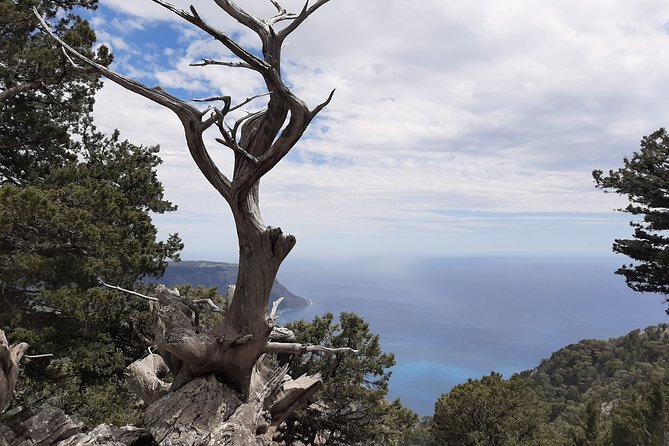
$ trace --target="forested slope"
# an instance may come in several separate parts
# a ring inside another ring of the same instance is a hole
[[[439,397],[436,402],[434,418],[425,420],[406,436],[403,446],[448,445],[476,446],[482,444],[498,445],[559,446],[605,446],[669,445],[669,325],[663,324],[640,330],[635,330],[623,336],[606,340],[584,340],[558,350],[533,369],[514,375],[509,380],[494,372],[479,379],[471,379]]]
[[[551,403],[551,417],[556,418],[568,407],[582,403],[588,399],[593,398],[609,403],[628,395],[638,393],[653,383],[662,382],[667,376],[669,368],[669,324],[648,327],[644,330],[635,330],[622,337],[605,340],[584,340],[561,349],[540,363],[538,368],[520,374],[529,381],[545,400]]]

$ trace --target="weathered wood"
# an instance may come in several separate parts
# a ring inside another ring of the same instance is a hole
[[[145,430],[130,426],[116,427],[104,424],[89,430],[80,421],[76,421],[64,413],[60,408],[46,407],[38,410],[30,408],[16,408],[4,414],[0,420],[0,446],[88,446],[92,445],[103,446],[157,446],[150,433]]]
[[[8,407],[15,387],[18,381],[19,371],[20,364],[30,344],[23,342],[10,345],[4,331],[0,329],[0,413],[3,413]]]
[[[135,392],[144,402],[147,406],[161,398],[169,392],[171,384],[164,382],[161,378],[165,376],[169,373],[169,369],[160,355],[150,353],[149,355],[140,360],[135,361],[126,368],[126,378],[129,388]]]
[[[203,175],[225,200],[231,209],[239,241],[239,268],[233,299],[230,290],[223,322],[209,332],[198,326],[198,310],[174,291],[159,287],[154,298],[149,298],[157,350],[174,379],[169,391],[161,398],[167,386],[159,379],[163,369],[161,364],[139,362],[129,373],[134,377],[133,386],[148,404],[147,422],[156,441],[162,445],[238,445],[271,444],[271,429],[319,388],[319,376],[292,379],[286,375],[287,365],[281,366],[264,353],[274,352],[284,355],[329,350],[295,343],[293,333],[275,328],[276,306],[269,316],[267,310],[271,290],[281,263],[295,245],[295,237],[265,224],[260,213],[259,186],[261,178],[281,161],[295,145],[314,118],[332,99],[334,90],[324,102],[311,109],[292,92],[281,76],[281,49],[285,38],[313,13],[330,0],[317,0],[310,6],[308,1],[299,13],[289,13],[275,0],[271,0],[278,13],[267,19],[257,18],[242,9],[232,0],[212,0],[228,15],[257,34],[262,45],[261,55],[254,49],[248,49],[200,17],[194,6],[187,11],[178,9],[163,0],[152,0],[217,40],[238,58],[240,62],[221,62],[206,60],[197,66],[222,65],[254,70],[264,79],[268,99],[265,109],[236,120],[231,127],[226,120],[233,109],[229,96],[212,96],[206,101],[223,101],[223,108],[211,108],[201,111],[192,104],[169,94],[162,88],[152,88],[114,72],[79,53],[50,31],[48,25],[40,18],[43,27],[64,49],[69,56],[121,86],[173,111],[182,123],[189,152]],[[220,131],[222,137],[214,139],[233,151],[232,177],[226,176],[209,155],[203,133],[213,127]],[[210,302],[206,302],[216,311],[224,311]],[[283,28],[273,28],[277,23],[284,23]]]
[[[294,380],[290,379],[284,382],[280,391],[270,409],[272,417],[272,425],[277,426],[283,422],[298,408],[306,403],[323,385],[320,374],[312,376],[303,375]]]
[[[57,443],[55,446],[89,446],[93,445],[98,446],[152,446],[156,445],[150,433],[142,429],[130,426],[119,427],[111,426],[106,424],[102,424],[97,426],[89,432],[77,434]],[[39,446],[47,446],[41,444]]]
[[[239,270],[234,299],[230,302],[226,317],[219,328],[212,334],[222,346],[213,345],[210,338],[202,338],[176,319],[177,315],[159,317],[164,326],[161,335],[166,346],[165,361],[173,372],[177,367],[178,386],[195,377],[216,371],[228,383],[246,393],[250,382],[252,368],[264,351],[271,332],[266,316],[270,292],[280,265],[295,244],[295,238],[279,229],[266,226],[262,219],[259,204],[259,180],[285,156],[298,141],[316,114],[328,103],[332,96],[312,110],[292,92],[281,76],[281,45],[286,36],[328,0],[320,0],[296,14],[290,14],[278,7],[278,14],[266,20],[253,17],[230,0],[213,0],[222,10],[258,34],[262,45],[262,56],[245,48],[201,18],[193,6],[188,13],[160,0],[154,1],[213,37],[240,59],[244,66],[256,71],[265,82],[269,99],[265,109],[237,122],[231,130],[225,121],[230,110],[230,99],[226,97],[224,109],[214,109],[209,116],[189,103],[167,93],[161,88],[152,88],[114,72],[79,53],[50,31],[48,26],[42,19],[42,26],[64,49],[68,55],[125,88],[172,110],[182,122],[190,154],[205,177],[227,202],[233,214],[239,242]],[[202,133],[215,124],[223,137],[220,141],[235,152],[232,180],[223,174],[209,155]],[[282,30],[274,30],[273,25],[281,21],[289,21]],[[212,353],[218,363],[214,366],[210,358]],[[236,343],[243,337],[247,342]],[[180,342],[176,339],[180,336],[185,338]],[[163,304],[161,311],[168,311]]]

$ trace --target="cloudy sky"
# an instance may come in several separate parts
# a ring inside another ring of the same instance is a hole
[[[657,0],[563,0],[558,2],[545,0],[331,0],[290,37],[284,51],[284,75],[291,87],[313,107],[336,87],[336,97],[289,156],[262,181],[262,209],[266,223],[296,235],[299,241],[292,255],[300,257],[347,257],[373,254],[451,256],[474,255],[607,255],[613,238],[629,234],[626,218],[612,211],[623,202],[592,187],[591,170],[616,168],[624,157],[637,150],[641,137],[669,123],[667,96],[669,76],[669,2]],[[260,78],[247,70],[224,67],[188,67],[202,58],[231,59],[225,49],[152,1],[100,0],[101,8],[90,17],[101,43],[110,46],[116,57],[112,68],[152,86],[159,85],[184,99],[229,94],[239,102],[264,90]],[[171,113],[106,81],[97,98],[96,122],[103,129],[118,128],[131,142],[161,145],[164,163],[159,172],[169,198],[179,205],[179,212],[156,219],[162,233],[179,232],[185,243],[184,259],[236,260],[234,229],[225,203],[198,173],[185,147],[181,125]],[[251,49],[259,42],[240,25],[227,20],[212,0],[194,1],[200,15]],[[262,18],[275,12],[269,0],[238,1]],[[214,143],[211,149],[225,171],[229,169],[232,154]],[[284,0],[284,6],[297,12],[301,2]],[[255,111],[261,102],[246,105],[246,111]]]

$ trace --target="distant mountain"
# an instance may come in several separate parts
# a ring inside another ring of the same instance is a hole
[[[238,265],[231,263],[204,261],[182,261],[178,262],[170,262],[165,272],[164,276],[155,281],[170,286],[181,284],[188,284],[193,286],[218,287],[219,293],[225,295],[227,290],[227,286],[235,284],[238,271]],[[281,284],[275,280],[270,299],[270,304],[281,297],[286,297],[281,305],[280,310],[299,309],[309,306],[310,302],[308,299],[298,296],[290,292]]]

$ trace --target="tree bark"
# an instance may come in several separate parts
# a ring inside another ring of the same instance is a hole
[[[23,342],[10,345],[3,330],[0,330],[0,414],[4,412],[9,406],[13,391],[18,381],[19,370],[19,366],[30,344]]]
[[[9,99],[22,93],[30,90],[38,86],[33,82],[24,82],[26,83],[19,84],[15,86],[0,92],[0,101],[5,101],[3,100]]]
[[[295,381],[285,375],[287,369],[274,364],[265,354],[274,325],[274,316],[267,314],[270,292],[280,265],[295,244],[295,237],[283,233],[281,229],[266,226],[261,216],[259,204],[259,185],[261,178],[283,158],[299,140],[312,120],[330,101],[334,92],[312,110],[290,90],[281,77],[281,49],[284,41],[305,19],[330,0],[318,0],[295,14],[288,13],[276,0],[271,0],[278,14],[266,19],[255,18],[230,0],[212,0],[228,15],[258,35],[262,44],[261,55],[254,49],[249,50],[202,19],[192,5],[189,11],[180,10],[163,0],[153,0],[218,41],[241,61],[223,62],[208,60],[195,66],[222,65],[253,70],[263,78],[268,92],[231,107],[231,97],[211,97],[202,101],[223,101],[224,108],[210,107],[203,111],[159,88],[151,88],[114,72],[84,56],[58,38],[42,19],[42,25],[73,59],[90,67],[119,85],[173,111],[182,123],[189,152],[203,175],[227,202],[233,214],[239,243],[239,269],[234,295],[221,325],[207,333],[197,325],[197,309],[175,292],[163,287],[157,289],[152,310],[157,351],[174,377],[168,393],[160,397],[166,386],[159,378],[159,370],[152,358],[128,370],[131,382],[149,405],[147,412],[151,432],[160,444],[229,444],[233,445],[272,444],[268,437],[274,420],[282,420],[303,401],[310,397],[320,385],[319,377],[302,377]],[[229,178],[218,168],[209,154],[202,135],[214,125],[222,137],[215,140],[234,152],[233,176]],[[228,123],[228,113],[260,96],[269,96],[265,109]],[[303,345],[294,344],[280,353],[298,354],[307,350]],[[286,25],[280,29],[273,28],[279,22]]]

